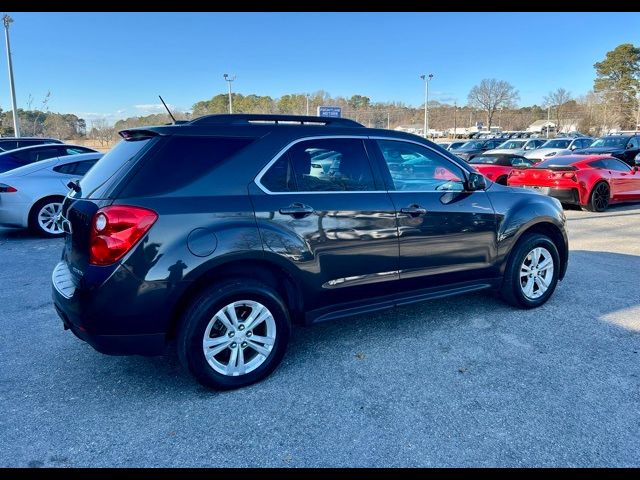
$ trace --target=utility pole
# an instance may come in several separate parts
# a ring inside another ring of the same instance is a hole
[[[424,138],[428,138],[429,123],[428,114],[428,103],[429,91],[428,87],[429,85],[429,81],[433,78],[434,74],[429,74],[428,76],[423,74],[419,77],[425,82],[425,102],[424,111],[425,109],[424,116]]]
[[[546,130],[546,136],[547,140],[549,138],[550,120],[550,106],[548,106],[548,114]]]
[[[390,113],[391,112],[387,111],[387,129],[390,129]]]
[[[456,139],[457,137],[457,101],[454,101],[454,127],[453,138]]]
[[[14,132],[14,137],[20,137],[19,122],[17,112],[15,92],[15,84],[13,74],[12,60],[10,48],[9,30],[9,26],[13,21],[11,17],[6,13],[3,17],[3,21],[5,30],[6,48],[8,67],[10,91],[11,95],[12,109]]]
[[[309,116],[309,99],[310,95],[308,94],[306,94],[306,115]]]
[[[228,84],[228,88],[229,108],[229,113],[231,114],[233,113],[232,106],[232,101],[231,84],[236,78],[236,76],[231,77],[226,73],[224,73],[223,76],[225,80]]]

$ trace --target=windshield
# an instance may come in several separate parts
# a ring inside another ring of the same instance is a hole
[[[135,156],[150,142],[149,138],[138,140],[122,140],[98,161],[80,181],[81,195],[86,198],[97,198],[95,195],[100,186],[104,184],[122,167]]]
[[[590,147],[605,147],[624,148],[626,144],[628,139],[625,137],[603,137],[605,138],[600,138],[593,142]]]
[[[474,164],[493,164],[497,163],[500,158],[499,156],[487,156],[481,155],[483,156],[477,156],[470,160],[469,163]]]
[[[544,143],[541,147],[542,148],[549,148],[564,149],[568,148],[571,142],[572,141],[564,139],[566,140],[550,140]]]
[[[484,143],[485,142],[479,141],[470,141],[465,143],[460,147],[458,148],[462,149],[480,149]]]
[[[525,143],[525,141],[519,141],[509,140],[499,145],[497,148],[502,149],[519,149],[523,147]]]

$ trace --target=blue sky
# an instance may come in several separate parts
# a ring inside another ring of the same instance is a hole
[[[429,98],[465,104],[469,89],[485,77],[507,80],[520,91],[520,105],[540,104],[545,93],[561,86],[580,96],[592,87],[595,74],[592,65],[620,43],[638,43],[639,13],[10,13],[15,20],[10,29],[18,104],[25,109],[29,93],[38,101],[51,90],[50,111],[73,112],[89,120],[104,115],[110,120],[158,111],[158,92],[175,108],[189,109],[193,103],[227,91],[221,74],[228,72],[238,75],[232,89],[241,93],[277,96],[293,92],[310,92],[322,89],[335,96],[367,95],[374,101],[400,101],[416,106],[422,103],[424,92],[420,73],[434,73]],[[4,110],[11,108],[4,45],[0,61],[0,105]]]

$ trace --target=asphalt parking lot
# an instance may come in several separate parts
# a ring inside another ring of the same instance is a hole
[[[601,214],[568,210],[571,251],[568,274],[546,306],[533,311],[518,311],[485,294],[441,300],[332,323],[296,328],[286,359],[276,372],[262,383],[237,391],[218,393],[202,388],[181,369],[175,354],[155,358],[103,356],[64,330],[51,305],[49,276],[60,255],[62,240],[42,240],[22,231],[0,229],[0,466],[484,466],[640,466],[640,205],[613,207]]]

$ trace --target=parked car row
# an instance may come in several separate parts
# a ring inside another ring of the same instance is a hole
[[[29,228],[42,236],[60,236],[62,232],[57,217],[61,209],[62,201],[69,190],[68,181],[80,179],[97,161],[103,155],[94,150],[83,146],[66,144],[54,139],[26,139],[37,144],[30,146],[19,146],[23,139],[8,139],[2,138],[0,143],[11,141],[3,144],[11,149],[0,153],[0,226]],[[36,143],[42,141],[47,143]]]

